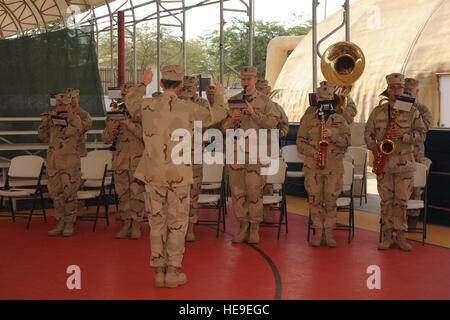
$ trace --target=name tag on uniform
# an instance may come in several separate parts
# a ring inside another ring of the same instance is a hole
[[[393,107],[395,109],[397,109],[401,111],[410,111],[412,107],[415,100],[414,98],[406,96],[397,96],[396,102],[395,103]]]
[[[63,127],[67,127],[67,122],[66,118],[59,116],[52,115],[51,118],[52,121],[54,125]]]
[[[126,116],[124,112],[107,112],[107,115],[108,119],[115,121],[125,120],[126,118]]]

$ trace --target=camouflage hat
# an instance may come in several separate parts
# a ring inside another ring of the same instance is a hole
[[[180,81],[182,81],[184,76],[185,71],[181,66],[177,65],[169,65],[162,67],[161,71],[163,80]]]
[[[125,96],[127,94],[129,89],[136,86],[137,85],[132,82],[128,82],[124,83],[121,87],[121,94]]]
[[[413,78],[406,78],[405,81],[405,88],[409,90],[414,90],[418,88],[419,86],[419,81]]]
[[[240,69],[240,78],[247,78],[256,77],[257,73],[257,68],[252,66],[245,66]]]
[[[336,89],[336,85],[335,85],[330,82],[326,81],[322,81],[320,84],[320,86],[317,90],[317,97],[321,98],[322,99],[332,100],[334,98],[334,94]]]
[[[263,79],[258,79],[255,85],[256,88],[268,88],[269,86],[269,84],[267,80]]]
[[[157,92],[153,92],[152,95],[153,98],[161,95],[162,93],[163,92],[155,91]]]
[[[209,85],[206,90],[206,94],[208,95],[209,94],[215,94],[215,86],[213,85]]]
[[[78,89],[71,88],[67,88],[65,92],[65,93],[70,95],[72,98],[75,97],[79,96],[79,94],[80,90]]]
[[[394,84],[399,84],[403,86],[404,86],[405,82],[404,75],[400,73],[393,73],[386,76],[386,79],[388,86]]]
[[[193,76],[184,76],[183,81],[183,85],[186,87],[190,87],[194,86],[198,84],[198,80],[197,77]]]
[[[178,97],[183,98],[192,98],[194,95],[194,90],[192,88],[188,87],[184,87],[179,91],[178,96]]]
[[[61,93],[56,95],[56,104],[59,105],[64,104],[62,105],[70,104],[72,100],[72,96],[69,94],[63,93]]]

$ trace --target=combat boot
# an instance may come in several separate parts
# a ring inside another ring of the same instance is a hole
[[[140,238],[141,236],[141,225],[139,221],[133,220],[131,227],[131,238],[134,240],[136,240]]]
[[[240,228],[239,233],[232,238],[232,242],[235,243],[242,243],[246,238],[249,227],[249,222],[247,221],[241,221],[240,224]]]
[[[405,232],[403,231],[398,230],[397,233],[397,243],[401,250],[406,251],[411,251],[412,249],[411,245],[408,243],[405,237]]]
[[[131,219],[126,219],[123,223],[121,230],[117,233],[116,234],[116,238],[118,239],[122,239],[127,237],[130,236],[131,223]]]
[[[165,267],[157,267],[156,270],[154,279],[154,283],[155,287],[165,287],[165,274],[166,270]]]
[[[408,230],[416,229],[417,225],[418,216],[408,216],[407,218],[408,226]]]
[[[74,221],[67,221],[66,223],[65,221],[64,229],[62,235],[65,237],[69,237],[73,235],[74,229]]]
[[[172,288],[173,288],[186,283],[187,282],[187,278],[185,274],[184,273],[180,273],[178,272],[176,267],[170,266],[168,266],[167,271],[165,275],[165,287]]]
[[[325,231],[325,240],[328,247],[332,248],[336,247],[336,241],[334,240],[332,232],[333,228],[326,228]]]
[[[390,229],[383,232],[384,236],[383,240],[382,242],[378,244],[378,249],[381,250],[386,250],[390,248],[392,246],[393,242],[392,233],[393,233],[392,229]]]
[[[62,234],[64,229],[64,219],[60,219],[58,222],[57,226],[49,231],[48,232],[48,236],[57,236]]]
[[[194,226],[194,224],[193,223],[189,223],[185,239],[186,242],[191,242],[195,241]]]
[[[252,244],[256,244],[259,243],[259,223],[251,223],[250,226],[250,232],[248,240],[248,243]]]
[[[314,231],[314,236],[311,242],[311,246],[316,247],[320,247],[322,242],[323,234],[323,229],[321,228],[315,228]]]

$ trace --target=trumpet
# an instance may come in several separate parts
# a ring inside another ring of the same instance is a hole
[[[324,169],[326,165],[326,161],[327,147],[329,146],[329,142],[324,136],[323,132],[325,128],[325,116],[323,112],[319,113],[319,114],[321,122],[321,138],[318,143],[319,153],[319,158],[317,161],[318,168],[322,170]]]

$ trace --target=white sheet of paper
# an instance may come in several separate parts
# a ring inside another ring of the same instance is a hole
[[[410,111],[412,106],[413,106],[413,103],[404,101],[397,99],[393,107],[395,109],[397,109],[401,111]]]

